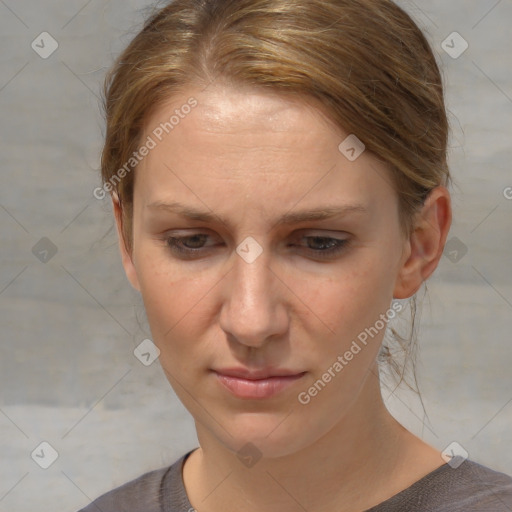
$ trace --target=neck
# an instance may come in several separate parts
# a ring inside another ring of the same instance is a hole
[[[225,447],[206,429],[196,424],[201,448],[192,453],[187,460],[183,472],[184,483],[192,505],[199,511],[218,512],[228,510],[243,510],[247,512],[294,512],[304,510],[314,510],[320,512],[349,512],[365,510],[382,502],[404,489],[443,463],[438,452],[411,434],[392,417],[383,403],[377,377],[372,377],[367,380],[359,398],[339,423],[325,435],[309,446],[293,454],[276,458],[264,457],[251,467],[244,466],[233,452]]]

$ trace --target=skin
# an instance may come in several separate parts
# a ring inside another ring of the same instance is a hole
[[[397,193],[392,187],[388,168],[367,151],[351,163],[337,148],[348,134],[333,125],[310,103],[256,90],[218,84],[205,89],[190,89],[156,109],[147,124],[147,135],[193,95],[199,103],[150,153],[137,168],[134,192],[133,246],[130,251],[122,237],[122,212],[114,195],[114,205],[124,269],[131,284],[142,294],[154,342],[159,348],[161,366],[178,396],[194,417],[200,446],[184,463],[183,478],[190,502],[198,512],[241,510],[245,512],[314,510],[319,512],[362,511],[391,497],[444,463],[438,451],[403,428],[388,412],[381,399],[376,359],[384,334],[384,328],[305,406],[298,402],[297,395],[308,388],[349,348],[353,340],[390,308],[391,300],[411,297],[438,265],[451,222],[450,195],[441,185],[432,191],[417,219],[412,236],[405,238],[400,231]],[[236,398],[221,385],[211,369],[237,366],[285,368],[307,373],[287,389],[263,401]],[[327,206],[362,205],[366,211],[281,226],[277,221],[283,214]],[[187,259],[174,252],[166,242],[169,236],[190,236],[203,233],[210,236],[201,242],[188,238],[189,247],[200,247],[199,256]],[[156,205],[176,201],[218,216],[210,222],[187,219]],[[315,236],[350,240],[339,254],[321,259],[318,248],[326,250]],[[235,251],[248,235],[254,238],[264,251],[250,264]],[[236,453],[250,441],[263,457],[251,468],[241,463]]]

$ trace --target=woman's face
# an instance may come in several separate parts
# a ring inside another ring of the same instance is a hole
[[[279,456],[306,448],[362,407],[354,407],[371,396],[365,392],[384,333],[383,320],[389,318],[391,303],[410,245],[400,234],[397,198],[386,167],[366,151],[359,155],[352,138],[339,148],[348,135],[334,128],[316,109],[269,93],[217,85],[178,96],[152,115],[143,140],[152,148],[137,169],[134,196],[132,255],[124,254],[124,264],[131,283],[141,291],[154,341],[161,351],[160,362],[176,393],[194,417],[199,430],[215,438],[234,452],[250,441],[267,456]],[[236,378],[235,370],[248,372],[247,379]]]

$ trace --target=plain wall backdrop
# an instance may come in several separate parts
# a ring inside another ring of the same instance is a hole
[[[149,334],[140,297],[130,288],[122,271],[109,203],[92,195],[99,183],[98,167],[104,129],[99,98],[105,71],[140,28],[150,2],[130,0],[80,0],[56,1],[0,0],[1,65],[0,70],[0,145],[1,151],[0,228],[2,233],[0,279],[0,512],[77,510],[98,495],[149,470],[169,464],[197,444],[193,420],[174,395],[157,362],[145,367],[132,352]],[[456,440],[474,460],[512,475],[512,347],[512,173],[510,169],[512,124],[512,2],[494,0],[433,0],[426,2],[404,0],[400,2],[426,32],[442,65],[451,126],[450,163],[455,182],[453,193],[454,220],[446,253],[427,287],[419,334],[418,377],[428,418],[424,417],[418,398],[404,389],[382,393],[401,423],[441,450]],[[454,59],[467,41],[468,49]]]

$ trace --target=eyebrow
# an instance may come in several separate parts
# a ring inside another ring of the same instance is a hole
[[[320,221],[348,215],[356,213],[368,213],[368,209],[364,206],[360,204],[349,204],[345,205],[333,206],[329,205],[313,209],[293,212],[288,212],[283,215],[276,221],[276,225],[288,225],[311,221]],[[153,210],[167,211],[192,220],[210,223],[219,221],[228,226],[228,221],[220,216],[208,211],[200,210],[178,202],[165,202],[157,201],[147,205],[147,208]]]

